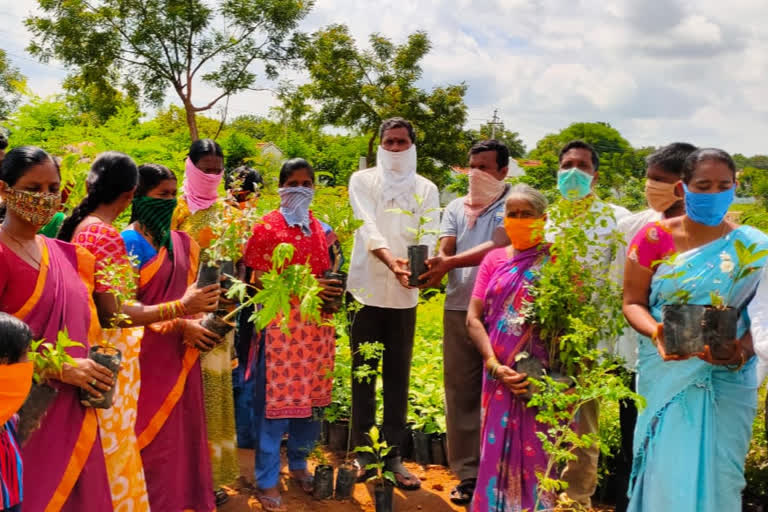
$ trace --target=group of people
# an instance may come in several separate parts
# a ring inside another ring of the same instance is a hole
[[[211,227],[221,215],[240,218],[262,181],[253,170],[238,167],[226,181],[239,187],[227,199],[218,192],[225,173],[223,151],[213,140],[194,141],[185,164],[181,188],[173,171],[157,163],[139,165],[123,153],[109,152],[97,156],[86,179],[86,197],[60,222],[62,183],[56,159],[37,147],[18,147],[5,154],[0,170],[3,217],[0,240],[0,510],[144,510],[209,512],[227,499],[221,487],[238,478],[237,445],[255,449],[255,496],[266,511],[285,510],[279,488],[281,445],[286,435],[290,478],[307,493],[314,487],[306,461],[319,437],[323,407],[330,405],[336,337],[330,322],[304,319],[295,300],[289,316],[257,332],[244,309],[236,331],[223,337],[204,327],[203,316],[233,306],[220,284],[197,287],[197,272],[214,237]],[[548,199],[532,186],[508,184],[509,150],[495,139],[478,142],[469,152],[469,193],[450,202],[438,218],[438,187],[417,173],[416,133],[407,119],[393,118],[382,122],[376,166],[353,174],[349,183],[349,203],[360,222],[348,264],[347,298],[353,366],[382,364],[383,398],[382,438],[393,448],[383,463],[401,490],[419,489],[420,481],[402,462],[419,288],[437,287],[448,275],[444,317],[444,367],[448,460],[459,481],[450,499],[477,512],[501,512],[550,507],[560,498],[588,507],[597,483],[598,445],[578,449],[559,477],[568,484],[563,497],[539,492],[536,476],[547,466],[535,410],[522,399],[529,385],[526,374],[515,370],[516,355],[525,350],[547,367],[550,360],[535,323],[522,314],[539,269],[546,265],[557,226],[545,225]],[[559,152],[558,187],[565,201],[578,201],[602,217],[587,238],[597,240],[616,230],[626,239],[626,250],[598,250],[583,270],[616,280],[624,286],[624,313],[630,326],[621,338],[603,343],[622,359],[648,405],[638,414],[632,403],[621,404],[622,454],[627,498],[618,510],[738,511],[758,386],[756,352],[768,346],[768,281],[759,270],[736,280],[732,272],[742,247],[768,249],[767,235],[725,219],[736,188],[736,167],[728,153],[677,142],[648,157],[646,191],[650,209],[634,214],[595,196],[600,157],[589,144],[573,140]],[[297,157],[283,163],[279,176],[280,206],[257,222],[232,273],[258,289],[279,243],[294,245],[292,263],[309,265],[321,288],[320,298],[329,304],[346,292],[340,281],[326,276],[343,258],[332,228],[316,219],[310,209],[316,182],[311,163]],[[666,352],[660,313],[677,286],[687,289],[689,304],[710,304],[712,293],[727,294],[739,314],[738,336],[725,359],[706,352],[683,360]],[[71,361],[36,377],[57,392],[38,428],[24,440],[16,439],[17,413],[30,390],[33,368],[26,356],[31,340],[55,341],[61,332],[80,345],[67,348]],[[352,379],[352,429],[353,445],[365,445],[376,420],[376,381]],[[417,230],[427,234],[419,242],[437,248],[418,287],[411,286],[407,252]],[[598,432],[599,403],[593,399],[578,410],[575,428],[579,434]],[[89,357],[89,348],[107,344],[120,350],[122,359],[118,375]],[[115,264],[136,284],[134,297],[124,301],[115,279],[107,278]],[[663,277],[678,265],[702,273],[702,279],[679,284]],[[115,388],[112,408],[92,409],[81,397],[98,397]],[[367,359],[359,347],[369,341],[383,344],[382,361]],[[359,482],[372,475],[370,454],[361,451],[357,460]],[[130,223],[121,231],[114,225],[130,205]]]

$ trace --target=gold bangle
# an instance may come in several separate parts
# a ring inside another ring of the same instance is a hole
[[[490,371],[494,368],[499,366],[501,364],[495,356],[492,356],[486,360],[485,365],[487,370]]]

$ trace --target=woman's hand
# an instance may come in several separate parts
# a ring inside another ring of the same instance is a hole
[[[530,383],[527,379],[527,374],[517,372],[511,368],[505,365],[501,365],[494,371],[495,378],[503,383],[513,394],[518,395],[525,394]]]
[[[205,352],[212,350],[218,344],[222,341],[221,337],[205,328],[201,324],[201,320],[185,320],[183,327],[183,337],[184,343]]]
[[[337,279],[320,278],[316,279],[323,290],[318,294],[321,299],[326,302],[331,302],[337,297],[341,296],[344,292],[341,281]]]
[[[115,377],[109,369],[98,363],[90,359],[84,358],[78,358],[74,360],[74,365],[66,363],[62,366],[62,371],[60,377],[60,381],[83,389],[99,400],[102,396],[101,392],[107,392],[113,387],[116,381]]]
[[[193,283],[185,292],[184,296],[182,297],[181,302],[185,310],[188,315],[194,315],[201,313],[213,312],[217,309],[219,300],[220,286],[217,284],[210,285],[203,288],[199,288]]]
[[[692,355],[685,356],[673,355],[669,355],[666,353],[663,329],[663,323],[658,323],[654,332],[651,337],[652,341],[656,347],[660,355],[664,361],[676,361],[689,359]]]

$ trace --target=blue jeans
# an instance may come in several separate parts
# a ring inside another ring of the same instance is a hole
[[[277,486],[279,480],[280,464],[280,451],[282,439],[286,432],[289,436],[287,450],[290,471],[295,471],[307,468],[307,459],[319,437],[320,431],[320,422],[312,421],[311,417],[302,418],[269,419],[265,417],[266,401],[266,370],[264,350],[264,339],[262,335],[260,343],[253,382],[254,387],[253,402],[253,433],[252,437],[255,441],[255,478],[257,485],[260,489],[267,489]]]
[[[253,409],[254,379],[252,374],[248,380],[245,380],[245,374],[247,369],[244,365],[240,365],[233,370],[233,389],[235,409],[235,415],[237,439],[237,444],[239,448],[248,449],[254,449],[253,426],[254,419]]]

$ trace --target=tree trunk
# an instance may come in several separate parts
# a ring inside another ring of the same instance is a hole
[[[374,163],[373,154],[373,149],[377,134],[375,131],[369,140],[368,144],[367,163],[367,164],[370,168],[373,161]]]
[[[190,102],[184,102],[187,124],[189,129],[190,137],[191,141],[193,142],[199,139],[197,123],[196,122],[196,117],[194,107]]]

